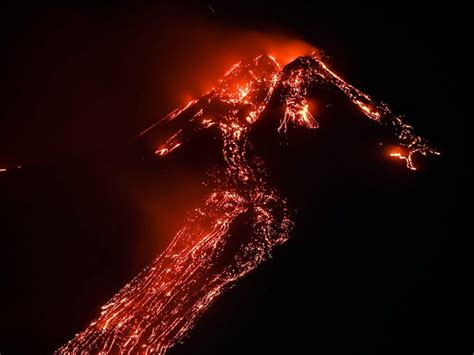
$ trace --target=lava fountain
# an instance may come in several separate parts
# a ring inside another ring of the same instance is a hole
[[[216,186],[197,209],[193,211],[185,224],[179,231],[165,251],[103,306],[100,315],[84,330],[55,352],[59,354],[102,354],[117,353],[162,354],[185,337],[198,319],[218,296],[272,255],[272,250],[289,238],[293,223],[286,200],[266,182],[264,164],[252,151],[248,134],[267,106],[270,99],[277,98],[284,107],[284,115],[280,118],[278,131],[283,134],[290,126],[300,126],[315,130],[319,124],[309,111],[308,91],[318,85],[336,87],[367,117],[378,124],[391,127],[401,149],[391,155],[405,161],[408,168],[415,170],[413,155],[439,154],[420,136],[385,104],[376,102],[369,96],[352,86],[333,71],[316,54],[298,58],[283,67],[272,56],[264,55],[234,64],[210,92],[174,111],[140,134],[144,135],[155,129],[168,132],[158,145],[155,154],[160,157],[166,156],[179,147],[195,133],[213,127],[223,139],[222,153],[227,167],[215,173]],[[232,226],[242,217],[249,221],[248,236],[232,234]]]

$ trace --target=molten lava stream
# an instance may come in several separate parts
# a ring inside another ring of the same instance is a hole
[[[406,154],[396,156],[405,160],[408,168],[415,169],[411,157],[415,154],[438,154],[424,139],[414,134],[412,128],[391,112],[385,104],[376,103],[368,96],[346,82],[316,56],[300,57],[282,68],[272,56],[263,55],[235,64],[209,93],[173,112],[141,134],[147,134],[154,129],[166,129],[168,133],[161,140],[155,152],[159,157],[166,157],[198,131],[212,128],[221,136],[223,144],[222,152],[226,166],[224,170],[215,170],[215,189],[192,214],[164,252],[120,291],[104,306],[98,318],[66,344],[57,350],[57,354],[119,353],[162,354],[186,336],[197,320],[219,295],[270,256],[273,248],[287,240],[292,226],[291,215],[286,200],[266,183],[264,165],[253,152],[247,138],[252,126],[260,117],[272,97],[278,94],[285,110],[277,131],[284,132],[291,126],[299,125],[311,129],[318,128],[318,123],[310,113],[307,99],[309,88],[317,86],[333,86],[341,91],[372,121],[392,128]],[[246,236],[231,233],[241,217],[245,217],[250,227]]]

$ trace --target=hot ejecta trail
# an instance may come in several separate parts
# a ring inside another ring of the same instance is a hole
[[[213,89],[199,98],[176,110],[142,133],[143,135],[152,129],[167,129],[168,133],[158,146],[155,153],[163,158],[179,147],[196,132],[212,127],[222,136],[223,146],[222,152],[227,167],[215,173],[216,186],[197,209],[193,211],[187,221],[164,252],[122,289],[103,307],[99,316],[85,329],[56,351],[56,354],[136,354],[162,354],[185,337],[196,322],[217,297],[270,256],[273,249],[288,239],[293,224],[286,200],[266,182],[264,164],[253,152],[247,138],[253,124],[258,120],[271,98],[277,97],[283,105],[285,112],[279,123],[278,132],[285,132],[291,125],[315,129],[319,125],[309,110],[308,91],[317,85],[336,87],[372,121],[392,128],[401,149],[392,155],[405,161],[408,168],[414,170],[413,155],[440,154],[429,146],[426,140],[415,134],[412,127],[406,124],[383,103],[378,103],[348,83],[334,72],[316,55],[300,57],[283,67],[270,55],[261,55],[253,59],[237,63],[229,70]],[[248,222],[247,235],[234,235],[232,227],[242,215]]]

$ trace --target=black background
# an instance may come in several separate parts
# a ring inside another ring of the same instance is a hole
[[[320,112],[321,127],[318,131],[292,130],[283,146],[269,129],[272,117],[263,117],[253,135],[255,150],[265,159],[272,181],[297,211],[292,239],[277,250],[272,258],[219,299],[197,325],[184,344],[175,347],[170,354],[394,354],[471,353],[470,328],[461,321],[469,313],[463,302],[467,297],[456,280],[465,266],[462,248],[471,232],[463,229],[469,214],[467,121],[469,97],[469,11],[452,2],[446,4],[309,2],[289,1],[285,3],[219,2],[199,2],[166,4],[149,2],[76,2],[4,5],[1,16],[5,53],[2,64],[2,100],[0,128],[0,164],[7,167],[20,163],[24,168],[0,174],[2,298],[0,349],[1,354],[47,354],[54,350],[93,320],[100,306],[161,251],[184,220],[187,210],[197,205],[207,189],[200,184],[215,160],[218,144],[203,137],[176,152],[172,159],[157,161],[138,141],[128,143],[136,132],[183,101],[175,92],[189,84],[189,94],[199,94],[195,71],[219,60],[213,44],[193,42],[193,26],[211,26],[210,32],[227,28],[289,33],[326,51],[334,68],[357,87],[389,103],[443,152],[440,158],[420,161],[420,170],[411,173],[400,161],[389,159],[380,143],[385,135],[364,118],[344,99],[336,94],[323,98],[333,105]]]

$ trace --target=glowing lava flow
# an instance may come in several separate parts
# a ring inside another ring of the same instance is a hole
[[[155,152],[159,156],[165,156],[178,147],[196,131],[213,127],[223,137],[223,154],[227,167],[217,178],[218,185],[205,200],[201,208],[196,209],[165,251],[108,302],[97,319],[65,345],[57,350],[58,354],[122,353],[163,354],[186,335],[198,319],[219,295],[270,256],[273,248],[287,240],[292,226],[291,215],[285,200],[265,182],[265,171],[260,160],[254,156],[247,138],[253,123],[258,120],[271,98],[278,96],[286,109],[277,131],[284,131],[292,124],[314,129],[319,125],[309,111],[307,99],[309,89],[316,85],[332,85],[338,88],[368,117],[378,123],[393,127],[400,143],[407,151],[406,161],[408,168],[415,169],[411,158],[414,153],[437,153],[420,137],[385,105],[376,103],[369,97],[347,83],[332,71],[319,59],[313,56],[299,58],[282,68],[273,57],[264,55],[234,65],[210,92],[176,110],[142,133],[146,133],[156,126],[168,129],[171,133],[164,137]],[[233,228],[242,215],[248,220],[246,235],[236,234]]]

